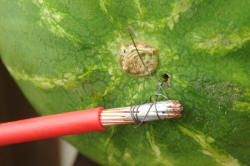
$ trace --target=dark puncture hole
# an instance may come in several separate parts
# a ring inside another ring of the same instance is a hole
[[[171,78],[170,77],[169,75],[165,73],[165,74],[162,75],[162,77],[164,81],[165,82],[169,82],[167,81]]]
[[[163,82],[167,85],[168,88],[170,88],[170,82],[169,84],[170,76],[166,73],[162,75]]]

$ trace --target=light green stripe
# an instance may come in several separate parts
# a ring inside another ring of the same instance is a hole
[[[57,9],[53,8],[51,8],[47,2],[44,1],[46,0],[33,0],[33,2],[36,6],[40,8],[40,20],[38,21],[38,25],[42,26],[40,27],[44,27],[48,28],[48,30],[57,36],[58,36],[62,38],[66,38],[72,41],[76,44],[81,42],[78,38],[73,35],[69,33],[59,24],[62,20],[66,14],[58,11]]]
[[[180,16],[191,8],[194,1],[195,0],[181,0],[176,2],[175,2],[171,4],[172,8],[172,10],[170,14],[171,15],[166,18],[163,18],[160,22],[160,27],[162,27],[162,28],[166,26],[167,25],[171,31],[172,30],[174,29],[174,25],[177,23],[178,23]]]
[[[101,9],[108,17],[111,23],[112,21],[113,23],[113,18],[109,13],[106,6],[110,3],[109,2],[108,0],[99,0],[99,5]]]
[[[211,157],[215,159],[218,164],[224,166],[240,166],[240,165],[237,159],[234,158],[229,154],[219,152],[217,149],[213,148],[210,144],[215,141],[213,138],[206,136],[202,133],[200,132],[192,131],[180,125],[177,127],[179,127],[181,131],[195,140],[202,148],[202,153]]]
[[[32,83],[37,87],[41,88],[42,89],[51,89],[57,87],[61,87],[68,88],[73,87],[77,85],[80,83],[84,82],[85,78],[91,74],[93,72],[99,69],[101,69],[100,67],[94,66],[88,69],[89,70],[84,73],[76,74],[69,73],[65,73],[63,78],[51,78],[39,75],[33,75],[31,76],[24,72],[25,71],[20,72],[8,66],[7,67],[8,70],[14,78],[18,80],[28,81]]]
[[[171,166],[173,166],[173,163],[165,157],[164,158],[161,156],[161,152],[159,147],[156,145],[155,140],[153,134],[152,136],[148,130],[146,133],[146,137],[149,142],[154,153],[157,161],[159,163],[162,165]]]
[[[134,0],[135,5],[139,12],[139,15],[143,15],[143,12],[140,4],[140,0]]]
[[[235,49],[240,48],[248,41],[250,40],[250,28],[242,28],[242,30],[238,32],[233,32],[230,34],[227,33],[222,30],[220,31],[222,32],[216,32],[205,36],[197,33],[193,33],[192,38],[192,42],[194,50],[195,49],[204,50],[210,54],[211,55],[217,54],[224,55],[231,50]]]

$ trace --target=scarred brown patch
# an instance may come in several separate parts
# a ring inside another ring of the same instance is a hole
[[[139,52],[140,56],[138,54],[136,50],[136,49],[132,43],[129,44],[121,46],[120,57],[120,63],[123,70],[130,74],[140,76],[144,76],[149,75],[155,71],[158,65],[158,57],[156,54],[156,49],[145,44],[141,43],[136,43],[137,48]],[[141,55],[141,60],[140,58]],[[145,63],[145,67],[144,65]]]

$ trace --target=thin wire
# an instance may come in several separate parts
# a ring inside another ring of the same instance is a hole
[[[135,42],[132,35],[130,31],[130,29],[128,29],[129,34],[133,44],[140,59],[140,60],[142,63],[147,72],[149,72],[148,67],[147,67],[142,59],[142,58],[139,52]],[[151,73],[150,74],[151,76]]]
[[[132,34],[131,31],[135,31],[134,30],[133,28],[129,26],[128,28],[128,32],[130,36],[132,42],[135,48],[141,62],[146,70],[146,72],[150,74],[150,76],[152,76],[152,72],[151,74],[150,71],[149,71],[147,66],[145,64],[142,58],[141,54],[140,54],[135,42]],[[164,90],[163,86],[162,88],[162,84],[158,79],[157,81],[154,77],[149,77],[154,81],[155,81],[158,87],[157,92],[161,92],[165,94],[163,95],[167,98],[168,98],[165,91]]]
[[[138,55],[140,60],[144,67],[147,73],[149,73],[151,77],[150,77],[152,80],[156,82],[157,86],[158,86],[157,91],[155,94],[150,96],[150,100],[151,104],[144,117],[143,120],[139,120],[138,115],[139,109],[142,104],[137,104],[131,107],[130,113],[133,120],[139,124],[135,126],[134,127],[134,128],[138,128],[139,127],[144,123],[146,118],[147,118],[148,114],[153,106],[154,104],[156,112],[156,113],[159,120],[162,120],[159,115],[158,112],[156,104],[157,101],[160,96],[167,100],[168,99],[167,95],[162,86],[162,82],[159,81],[152,77],[152,73],[149,72],[148,68],[145,64],[139,51],[133,38],[132,31],[135,33],[134,29],[133,28],[129,26],[128,28],[128,32],[130,36],[130,37]],[[152,96],[156,97],[155,98],[155,100],[152,100]],[[136,108],[136,112],[135,110]],[[161,94],[162,93],[164,94]]]
[[[138,115],[139,111],[138,111],[140,107],[142,104],[137,104],[131,107],[130,111],[132,119],[137,123],[137,125],[133,127],[136,128],[137,128],[141,126],[145,121],[148,115],[148,113],[149,113],[151,109],[154,104],[155,103],[151,103],[150,106],[145,115],[143,118],[143,120],[139,120]],[[158,113],[157,114],[158,116]],[[158,117],[159,119],[159,116]]]

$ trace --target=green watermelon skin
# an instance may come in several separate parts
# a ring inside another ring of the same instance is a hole
[[[171,87],[167,92],[170,99],[180,100],[184,108],[182,119],[148,123],[138,128],[134,128],[130,125],[126,126],[109,127],[107,131],[103,132],[66,136],[65,139],[75,146],[79,151],[103,165],[143,165],[192,166],[227,166],[250,165],[250,94],[249,90],[250,80],[250,20],[250,0],[211,0],[156,0],[152,1],[132,0],[117,1],[105,0],[58,1],[54,0],[0,0],[0,57],[15,80],[36,110],[43,115],[58,113],[102,106],[108,108],[132,105],[147,101],[150,95],[155,93],[156,87],[151,77],[158,79],[165,73],[169,73]],[[127,74],[121,68],[119,62],[119,53],[121,45],[130,41],[127,29],[131,25],[139,34],[135,39],[149,44],[158,49],[159,63],[157,71],[151,76],[140,77]]]

